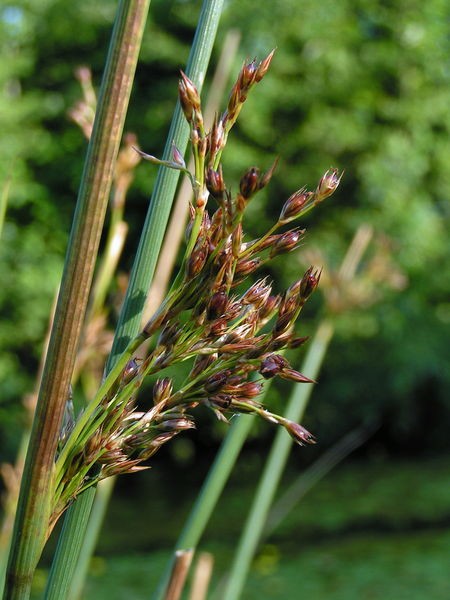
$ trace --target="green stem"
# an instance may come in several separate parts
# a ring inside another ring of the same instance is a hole
[[[136,41],[140,37],[134,20],[143,4],[147,9],[148,1],[122,1],[114,31],[92,136],[88,149],[66,259],[60,293],[34,420],[20,494],[4,596],[5,600],[29,598],[33,573],[47,536],[51,500],[50,495],[54,460],[64,408],[68,395],[82,325],[88,299],[95,261],[113,177],[114,169],[129,97],[139,45]],[[126,47],[123,42],[125,37],[132,41]]]
[[[190,549],[196,547],[214,509],[238,457],[240,451],[247,437],[255,418],[253,415],[239,415],[234,418],[229,431],[202,487],[187,521],[177,541],[174,552],[161,579],[153,600],[163,600],[165,591],[167,586],[175,559],[177,551]]]
[[[281,428],[277,433],[248,517],[232,566],[223,600],[239,600],[252,559],[263,530],[269,509],[286,463],[293,441]],[[333,326],[330,321],[323,321],[310,343],[307,355],[301,368],[301,372],[314,379],[318,374],[334,331]],[[311,385],[296,384],[292,394],[284,417],[294,421],[300,421],[313,389]]]
[[[148,9],[149,0],[125,0],[120,3],[113,32],[92,135],[90,142],[80,189],[79,202],[75,219],[74,231],[79,230],[89,232],[84,221],[93,219],[100,210],[96,205],[101,205],[101,221],[94,237],[92,235],[85,251],[80,254],[80,248],[72,242],[70,249],[75,252],[82,274],[70,272],[67,278],[74,286],[80,278],[85,279],[88,275],[90,283],[105,211],[109,197],[116,161],[137,60],[145,17]],[[54,457],[59,429],[59,424],[68,390],[75,357],[76,343],[72,361],[65,361],[64,368],[67,373],[67,391],[60,395],[61,408],[52,419],[57,421],[56,433],[48,475],[52,474]],[[68,302],[78,317],[80,329],[85,310],[86,301],[69,291]],[[22,585],[23,592],[19,595],[8,596],[8,590],[4,598],[28,598],[30,582],[27,582],[28,590]],[[54,318],[60,344],[67,347],[67,340],[63,339]],[[86,217],[79,226],[80,215]],[[40,519],[44,527],[45,521],[41,515]],[[63,598],[65,593],[61,593],[57,598]],[[52,364],[53,371],[57,372],[57,368]],[[46,438],[40,433],[42,439]]]
[[[179,171],[165,168],[159,168],[154,191],[131,273],[129,285],[116,332],[115,341],[110,358],[110,363],[123,349],[129,340],[139,331],[142,313],[147,293],[153,276],[179,177]],[[213,45],[224,0],[204,0],[196,33],[186,69],[186,73],[200,91],[202,87]],[[162,160],[169,160],[173,142],[183,155],[189,138],[189,129],[179,104],[177,103]]]
[[[106,368],[107,372],[112,369],[121,353],[138,333],[141,325],[141,317],[147,292],[150,286],[177,184],[180,172],[165,168],[160,168],[131,274],[127,293],[116,330],[113,346]],[[49,577],[46,600],[58,600],[65,597],[74,572],[88,523],[88,516],[95,497],[95,488],[89,488],[79,496],[72,506],[68,509],[66,518],[70,523],[59,545]],[[186,72],[200,91],[206,73],[224,0],[205,0],[202,9]],[[169,160],[173,141],[182,154],[186,150],[188,138],[188,127],[184,120],[179,104],[177,104],[164,152],[164,159]],[[94,548],[93,538],[98,536],[102,519],[98,519],[90,528],[91,548]],[[63,581],[63,588],[55,587],[52,581],[56,578]],[[85,572],[77,576],[78,582],[85,580]],[[85,556],[83,563],[86,567],[88,561]],[[64,559],[66,555],[70,556],[70,561]],[[91,529],[95,527],[95,535]],[[84,535],[77,535],[82,531]]]
[[[76,562],[78,560],[69,591],[68,600],[78,600],[81,596],[90,561],[96,545],[100,526],[104,519],[108,505],[114,486],[115,479],[111,477],[105,480],[101,481],[96,491],[94,490],[92,495],[94,499],[91,513],[91,504],[83,501],[82,506],[89,506],[89,513],[86,515],[89,520],[89,527],[87,527],[85,534],[79,545],[82,549],[80,555],[75,555],[72,559]],[[83,495],[91,499],[91,490],[87,490]],[[79,511],[73,511],[72,516],[76,516]],[[71,567],[70,562],[66,567]]]

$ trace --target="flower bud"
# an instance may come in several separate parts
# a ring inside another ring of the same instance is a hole
[[[122,372],[122,379],[123,383],[129,383],[134,377],[137,374],[139,366],[136,358],[131,358],[133,359],[129,360]]]
[[[304,234],[305,230],[298,229],[294,229],[281,235],[274,243],[271,249],[270,254],[270,259],[280,254],[287,253],[292,251],[298,247],[298,244]]]
[[[261,264],[261,259],[257,258],[255,259],[251,259],[247,260],[245,259],[237,262],[235,272],[240,275],[244,275],[246,276],[254,272]]]
[[[171,379],[167,377],[157,380],[153,387],[153,401],[155,405],[160,403],[160,402],[169,398],[172,392],[173,387],[173,383]]]
[[[210,148],[210,152],[211,156],[216,156],[218,152],[222,150],[225,144],[225,137],[223,123],[221,119],[216,118],[209,134]]]
[[[342,172],[339,177],[337,169],[329,169],[323,176],[320,181],[316,190],[316,202],[320,202],[329,196],[335,191],[339,184],[343,174]]]
[[[305,273],[300,283],[300,295],[303,300],[307,299],[317,287],[320,280],[321,270],[313,271],[313,267],[310,267]]]
[[[179,81],[179,97],[181,105],[187,121],[191,123],[194,111],[199,113],[201,109],[201,104],[199,95],[197,89],[194,84],[186,75],[183,71],[180,71],[181,77]]]
[[[208,377],[204,385],[204,389],[208,392],[214,392],[220,389],[227,381],[230,375],[230,370],[225,370],[214,374]]]
[[[207,308],[207,315],[210,320],[223,316],[225,312],[227,305],[228,301],[228,297],[225,291],[218,291],[212,295]]]
[[[313,435],[300,425],[287,419],[282,423],[286,430],[291,436],[297,444],[301,445],[308,444],[315,444],[316,441]]]
[[[187,275],[189,279],[193,278],[199,274],[203,268],[207,260],[209,254],[208,247],[208,242],[203,236],[199,236],[190,256],[187,262]]]
[[[242,224],[239,222],[232,233],[232,253],[235,258],[238,258],[241,250],[243,233]]]
[[[194,422],[184,416],[175,416],[171,419],[170,417],[158,424],[158,430],[163,431],[182,431],[190,429],[195,428]]]
[[[255,78],[258,68],[256,64],[256,60],[254,59],[249,63],[244,65],[241,70],[239,77],[240,86],[242,90],[247,90],[254,82]]]
[[[221,200],[226,188],[225,187],[221,166],[219,168],[216,172],[213,168],[208,168],[206,172],[206,186],[209,192],[213,198]]]
[[[271,291],[271,286],[266,284],[266,279],[262,279],[255,282],[244,294],[241,299],[242,304],[245,305],[254,304],[252,305],[258,306],[262,305],[266,303],[270,295]]]
[[[284,205],[280,214],[279,222],[286,223],[295,218],[299,215],[301,211],[305,206],[314,194],[306,190],[306,188],[302,188],[290,196]]]
[[[175,144],[176,143],[172,143],[172,158],[174,163],[178,164],[184,168],[186,167],[186,165],[183,156],[180,151]]]
[[[289,365],[288,361],[280,355],[270,354],[262,360],[260,368],[258,372],[266,379],[269,379],[280,373],[282,369]]]
[[[258,66],[254,79],[257,84],[264,77],[268,70],[273,57],[275,52],[275,49],[273,49],[266,58],[261,61]]]
[[[259,188],[259,180],[260,172],[257,167],[251,167],[243,176],[240,181],[240,193],[243,197],[246,200],[250,199],[255,193]]]

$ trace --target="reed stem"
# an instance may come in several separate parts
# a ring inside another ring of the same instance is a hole
[[[139,332],[146,295],[150,286],[175,192],[179,173],[162,167],[158,174],[148,213],[132,270],[126,296],[119,318],[112,349],[107,364],[106,371],[110,372],[127,345]],[[46,600],[58,600],[66,595],[77,563],[87,526],[90,512],[95,498],[96,490],[92,487],[81,494],[74,504],[69,508],[66,518],[70,523],[60,541],[49,577]],[[188,74],[201,88],[207,69],[224,0],[205,0],[201,10],[199,22],[186,69]],[[183,154],[188,140],[188,127],[185,122],[179,104],[177,104],[167,140],[164,157],[170,157],[172,141]],[[66,583],[63,591],[52,582],[63,577]],[[97,534],[91,532],[89,538],[92,552]],[[78,590],[85,576],[77,577]],[[73,589],[70,594],[75,598],[78,591]],[[76,537],[78,544],[74,546],[72,536]],[[88,562],[85,556],[83,562],[85,570]],[[98,529],[102,526],[99,518],[97,524]],[[66,555],[70,557],[70,562],[65,559]],[[83,536],[77,535],[82,530]]]
[[[62,282],[30,440],[19,499],[4,596],[5,600],[29,598],[33,574],[49,532],[51,488],[56,450],[63,413],[68,396],[82,326],[88,300],[97,253],[112,181],[139,48],[139,28],[148,6],[148,0],[131,0],[121,2],[112,36],[92,137],[88,147],[64,269]]]

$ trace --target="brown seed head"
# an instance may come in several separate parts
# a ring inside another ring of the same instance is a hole
[[[210,164],[212,162],[211,159],[215,157],[223,148],[225,144],[225,136],[224,132],[223,123],[221,119],[215,118],[214,122],[208,137],[209,137]]]
[[[286,223],[294,219],[299,215],[301,211],[309,201],[315,193],[306,190],[306,188],[302,188],[290,196],[284,205],[280,214],[279,221],[281,223]]]
[[[206,185],[209,192],[213,198],[218,200],[220,204],[223,200],[223,195],[225,191],[225,185],[223,177],[221,165],[217,171],[209,167],[206,172]]]
[[[187,262],[187,275],[189,279],[196,277],[200,273],[204,266],[207,260],[209,252],[209,245],[207,240],[203,236],[199,236],[197,241]]]
[[[270,295],[271,291],[271,286],[266,283],[266,279],[262,279],[255,282],[244,294],[241,298],[242,305],[247,305],[252,304],[258,307],[266,304]]]
[[[261,264],[261,259],[258,258],[254,259],[250,259],[248,260],[244,259],[237,262],[235,272],[240,275],[244,275],[246,276],[254,272]]]
[[[278,255],[290,252],[297,248],[300,241],[305,231],[304,229],[294,229],[281,235],[274,243],[271,249],[270,254],[270,259]]]
[[[299,383],[315,383],[315,381],[309,378],[297,371],[289,367],[285,367],[279,372],[279,376],[284,379],[292,381]]]
[[[261,61],[258,66],[254,79],[256,83],[260,81],[264,77],[267,72],[269,68],[275,52],[275,49],[273,49],[266,58]]]
[[[195,360],[190,376],[193,378],[197,377],[200,374],[206,371],[217,359],[217,354],[213,354],[205,355],[198,355]]]
[[[249,200],[259,189],[259,184],[260,172],[257,167],[251,167],[243,176],[240,181],[240,193],[244,200]]]
[[[227,319],[223,318],[221,318],[214,321],[211,325],[210,332],[212,336],[217,337],[221,336],[222,335],[226,332],[227,328]]]
[[[179,97],[181,105],[187,121],[191,122],[195,112],[200,113],[201,109],[201,103],[199,94],[195,85],[186,75],[183,71],[180,71],[181,77],[179,81]]]
[[[214,407],[218,408],[220,410],[226,410],[230,407],[232,400],[232,396],[225,394],[217,394],[208,398],[208,402]]]
[[[283,425],[288,433],[289,433],[296,443],[300,445],[309,444],[315,444],[316,442],[314,436],[310,433],[302,426],[292,421],[288,420],[284,420]]]
[[[264,386],[260,383],[254,382],[245,382],[239,386],[239,396],[243,398],[253,398],[259,396]]]
[[[215,319],[224,315],[228,302],[228,296],[226,292],[222,290],[220,290],[212,295],[207,308],[207,316],[209,320]]]
[[[265,187],[270,181],[277,167],[279,159],[278,160],[278,156],[274,161],[271,167],[260,177],[259,182],[259,189],[261,189]]]
[[[306,343],[309,338],[309,336],[305,336],[303,337],[298,337],[290,339],[288,345],[290,349],[294,349],[299,347],[305,343]]]
[[[274,354],[270,354],[264,358],[261,362],[260,368],[258,372],[266,379],[271,378],[280,373],[284,368],[289,366],[288,362],[285,358],[280,355]]]
[[[279,317],[283,316],[287,314],[291,316],[297,309],[299,305],[300,297],[300,292],[301,280],[293,283],[285,292],[281,301],[279,309]]]
[[[293,325],[293,321],[295,314],[295,308],[291,312],[287,312],[284,314],[279,314],[275,324],[273,328],[272,334],[273,338],[278,340],[282,334],[289,333],[292,329]],[[276,349],[283,347],[278,344]]]
[[[281,297],[278,295],[274,296],[269,296],[266,301],[264,305],[259,309],[259,319],[267,319],[271,317],[277,309],[281,301]]]
[[[204,385],[204,389],[208,392],[216,392],[225,385],[227,381],[230,376],[230,370],[225,370],[214,374],[208,377]]]
[[[218,352],[220,355],[227,354],[231,354],[245,351],[253,349],[255,344],[253,339],[245,339],[230,343],[226,343],[220,346]]]
[[[172,393],[173,383],[171,379],[167,377],[157,380],[153,387],[153,401],[155,405],[156,405],[163,401],[168,399]]]
[[[343,174],[342,172],[339,176],[337,169],[329,169],[323,176],[320,181],[317,187],[316,192],[316,197],[315,199],[316,203],[320,202],[329,196],[335,191],[339,184]]]
[[[168,321],[166,325],[163,328],[159,336],[158,341],[158,345],[170,347],[173,347],[179,338],[182,332],[182,328],[179,322]]]
[[[300,283],[300,295],[303,300],[306,300],[313,292],[318,286],[321,274],[321,270],[318,269],[314,271],[312,266],[305,273]]]

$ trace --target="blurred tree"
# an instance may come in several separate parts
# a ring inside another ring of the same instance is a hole
[[[282,158],[278,173],[266,193],[267,205],[252,205],[255,231],[292,191],[305,184],[312,188],[325,170],[332,165],[346,170],[338,196],[313,213],[306,224],[314,234],[308,244],[320,245],[331,264],[337,265],[359,222],[370,222],[377,230],[386,255],[394,255],[396,266],[385,272],[386,283],[407,285],[402,291],[386,290],[382,303],[338,317],[338,331],[308,416],[324,444],[333,440],[366,415],[383,413],[386,419],[382,441],[406,450],[418,445],[436,449],[445,444],[449,419],[448,327],[450,321],[448,243],[446,233],[450,187],[450,134],[449,5],[443,0],[431,0],[427,5],[409,0],[394,3],[345,0],[340,3],[286,0],[256,5],[248,0],[230,0],[222,22],[222,35],[230,26],[244,30],[240,61],[279,47],[270,74],[247,106],[224,161],[237,182],[244,164],[267,168],[277,154]],[[48,310],[58,279],[78,185],[85,146],[84,138],[65,115],[80,93],[72,72],[79,64],[88,64],[99,82],[116,1],[15,0],[0,8],[1,49],[0,146],[0,183],[13,174],[6,225],[0,247],[3,279],[0,295],[2,326],[0,337],[0,453],[11,454],[21,395],[30,387],[46,325]],[[153,0],[126,127],[138,133],[143,150],[160,155],[175,99],[177,72],[185,63],[200,2]],[[131,228],[123,269],[129,268],[155,173],[149,165],[141,167],[126,211]],[[276,275],[282,284],[302,267],[295,256]]]

